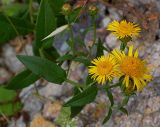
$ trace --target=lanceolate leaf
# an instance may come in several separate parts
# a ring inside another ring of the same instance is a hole
[[[8,84],[6,88],[9,89],[16,89],[14,90],[19,89],[21,89],[27,87],[39,79],[39,76],[36,75],[29,70],[28,69],[23,71],[17,75],[12,79],[11,80]]]
[[[46,43],[48,41],[53,41],[53,39],[46,40],[42,42],[42,39],[49,35],[52,31],[56,29],[56,21],[55,12],[54,14],[53,9],[50,3],[53,0],[41,0],[40,7],[37,20],[36,27],[36,40],[33,45],[33,50],[35,54],[35,55],[39,55],[39,49],[41,48],[42,44],[42,43]]]
[[[56,62],[56,59],[60,56],[56,49],[57,48],[52,47],[48,48],[43,48],[43,46],[40,50],[40,56],[47,59],[52,61],[55,62]]]
[[[107,87],[106,89],[107,95],[110,101],[112,107],[114,104],[113,96],[111,90],[112,89],[110,89]]]
[[[104,54],[103,51],[104,49],[103,44],[99,38],[97,46],[97,50],[96,57],[99,57],[103,55]]]
[[[125,107],[120,107],[119,110],[128,115],[128,113],[127,109],[123,108]]]
[[[108,114],[103,121],[103,124],[105,124],[110,118],[112,114],[112,108],[110,106],[108,113]]]
[[[58,34],[65,30],[67,27],[68,29],[68,25],[64,25],[60,27],[55,30],[46,37],[42,40],[45,40],[49,38],[53,37]]]
[[[93,102],[97,94],[98,89],[96,89],[98,88],[94,85],[87,88],[87,89],[80,93],[74,96],[73,97],[73,98],[68,101],[64,106],[68,106],[77,107],[84,106],[86,104]]]
[[[85,105],[83,106],[75,107],[71,107],[71,113],[70,117],[73,118],[74,117],[81,112],[81,111]],[[74,87],[74,96],[75,96],[80,93],[80,90],[76,87]]]
[[[41,40],[43,39],[47,36],[57,28],[57,23],[58,25],[60,21],[58,20],[63,20],[64,18],[65,17],[61,16],[60,11],[62,6],[64,2],[64,0],[41,0],[40,7],[37,20],[36,27],[36,40],[33,44],[33,48],[34,54],[39,56],[40,55],[39,52],[40,47],[41,49],[42,43],[44,43],[53,42],[53,38],[48,39],[43,41]],[[66,22],[64,22],[60,24],[63,25],[65,24],[62,24]]]
[[[74,56],[70,54],[66,54],[62,56],[57,59],[58,63],[59,62],[67,60],[71,60],[75,57]]]
[[[20,56],[20,55],[16,57],[30,70],[35,74],[39,76],[41,76],[48,81],[51,82],[55,83],[60,84],[65,81],[66,77],[66,72],[60,67],[55,63],[49,60],[42,58],[34,56]]]
[[[89,59],[83,56],[78,56],[80,57],[76,57],[76,58],[72,60],[80,63],[82,63],[87,66],[88,66],[92,63],[90,63]]]

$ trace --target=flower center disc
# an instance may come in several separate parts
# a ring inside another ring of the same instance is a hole
[[[108,61],[101,61],[97,66],[97,73],[100,75],[106,75],[110,73],[112,69],[113,65]]]
[[[125,73],[126,75],[130,75],[129,76],[138,78],[142,77],[145,72],[145,67],[143,62],[137,58],[131,57],[125,57],[124,59],[123,57],[121,64],[120,63],[120,68],[124,74]]]
[[[133,29],[130,25],[126,24],[122,24],[122,22],[119,26],[119,30],[118,28],[119,32],[120,33],[124,35],[130,35],[133,30]]]

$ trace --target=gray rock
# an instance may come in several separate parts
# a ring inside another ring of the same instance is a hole
[[[30,55],[34,54],[32,52],[32,48],[31,44],[27,44],[23,50],[23,51],[17,54],[15,51],[15,50],[11,45],[7,44],[5,44],[2,48],[3,53],[2,55],[4,59],[4,62],[7,66],[13,73],[17,73],[18,72],[24,68],[23,64],[17,59],[16,55]]]
[[[23,120],[23,117],[21,117],[17,120],[13,119],[12,120],[9,124],[8,127],[26,127],[26,125]]]
[[[111,49],[117,48],[120,44],[121,43],[117,40],[116,36],[111,33],[107,36],[106,35],[105,42]]]
[[[4,68],[0,67],[0,84],[6,83],[11,77],[11,74]]]
[[[19,72],[24,66],[22,64],[16,57],[16,54],[14,48],[12,47],[8,44],[7,44],[2,47],[4,60],[5,63],[10,70],[15,73]]]
[[[43,104],[43,100],[42,100],[36,96],[32,94],[26,99],[25,100],[23,103],[24,105],[23,110],[27,112],[28,112],[29,115],[31,119],[32,119],[34,115],[41,111]]]
[[[63,89],[63,85],[54,84],[52,83],[48,83],[46,86],[40,89],[39,90],[39,94],[47,98],[53,99],[54,97],[58,97],[62,95]]]

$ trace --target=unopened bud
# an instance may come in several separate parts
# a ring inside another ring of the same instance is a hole
[[[91,16],[95,16],[97,14],[98,10],[98,8],[94,5],[90,5],[88,8],[89,13]]]
[[[63,5],[62,8],[62,13],[65,15],[67,15],[71,12],[72,8],[70,4],[67,3]]]

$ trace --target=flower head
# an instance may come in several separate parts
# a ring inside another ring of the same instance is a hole
[[[104,82],[108,80],[109,81],[110,81],[114,78],[112,77],[115,77],[119,75],[118,68],[117,70],[118,66],[118,65],[116,61],[112,55],[108,55],[106,56],[102,56],[95,59],[90,62],[94,65],[90,66],[89,67],[89,75],[93,75],[90,77],[92,78],[98,82],[99,84],[103,83],[102,84],[106,83]]]
[[[90,5],[88,8],[89,13],[91,16],[95,16],[97,14],[98,10],[98,8],[94,5]]]
[[[114,35],[116,35],[117,38],[121,39],[127,37],[133,37],[138,36],[140,31],[141,31],[141,29],[138,25],[131,22],[127,22],[126,20],[123,20],[119,22],[118,21],[114,21],[109,24],[107,28],[107,30],[112,31]]]
[[[137,49],[134,53],[133,50],[133,46],[130,46],[128,52],[127,56],[124,51],[121,51],[118,49],[113,50],[112,53],[115,57],[119,63],[119,70],[121,74],[121,76],[124,76],[123,83],[125,85],[126,89],[133,89],[139,91],[141,91],[146,85],[146,81],[150,81],[152,78],[153,77],[149,74],[149,70],[147,66],[145,61],[140,59],[138,56],[138,51]]]
[[[66,3],[62,6],[62,13],[65,15],[67,15],[71,12],[72,8],[70,4]]]

